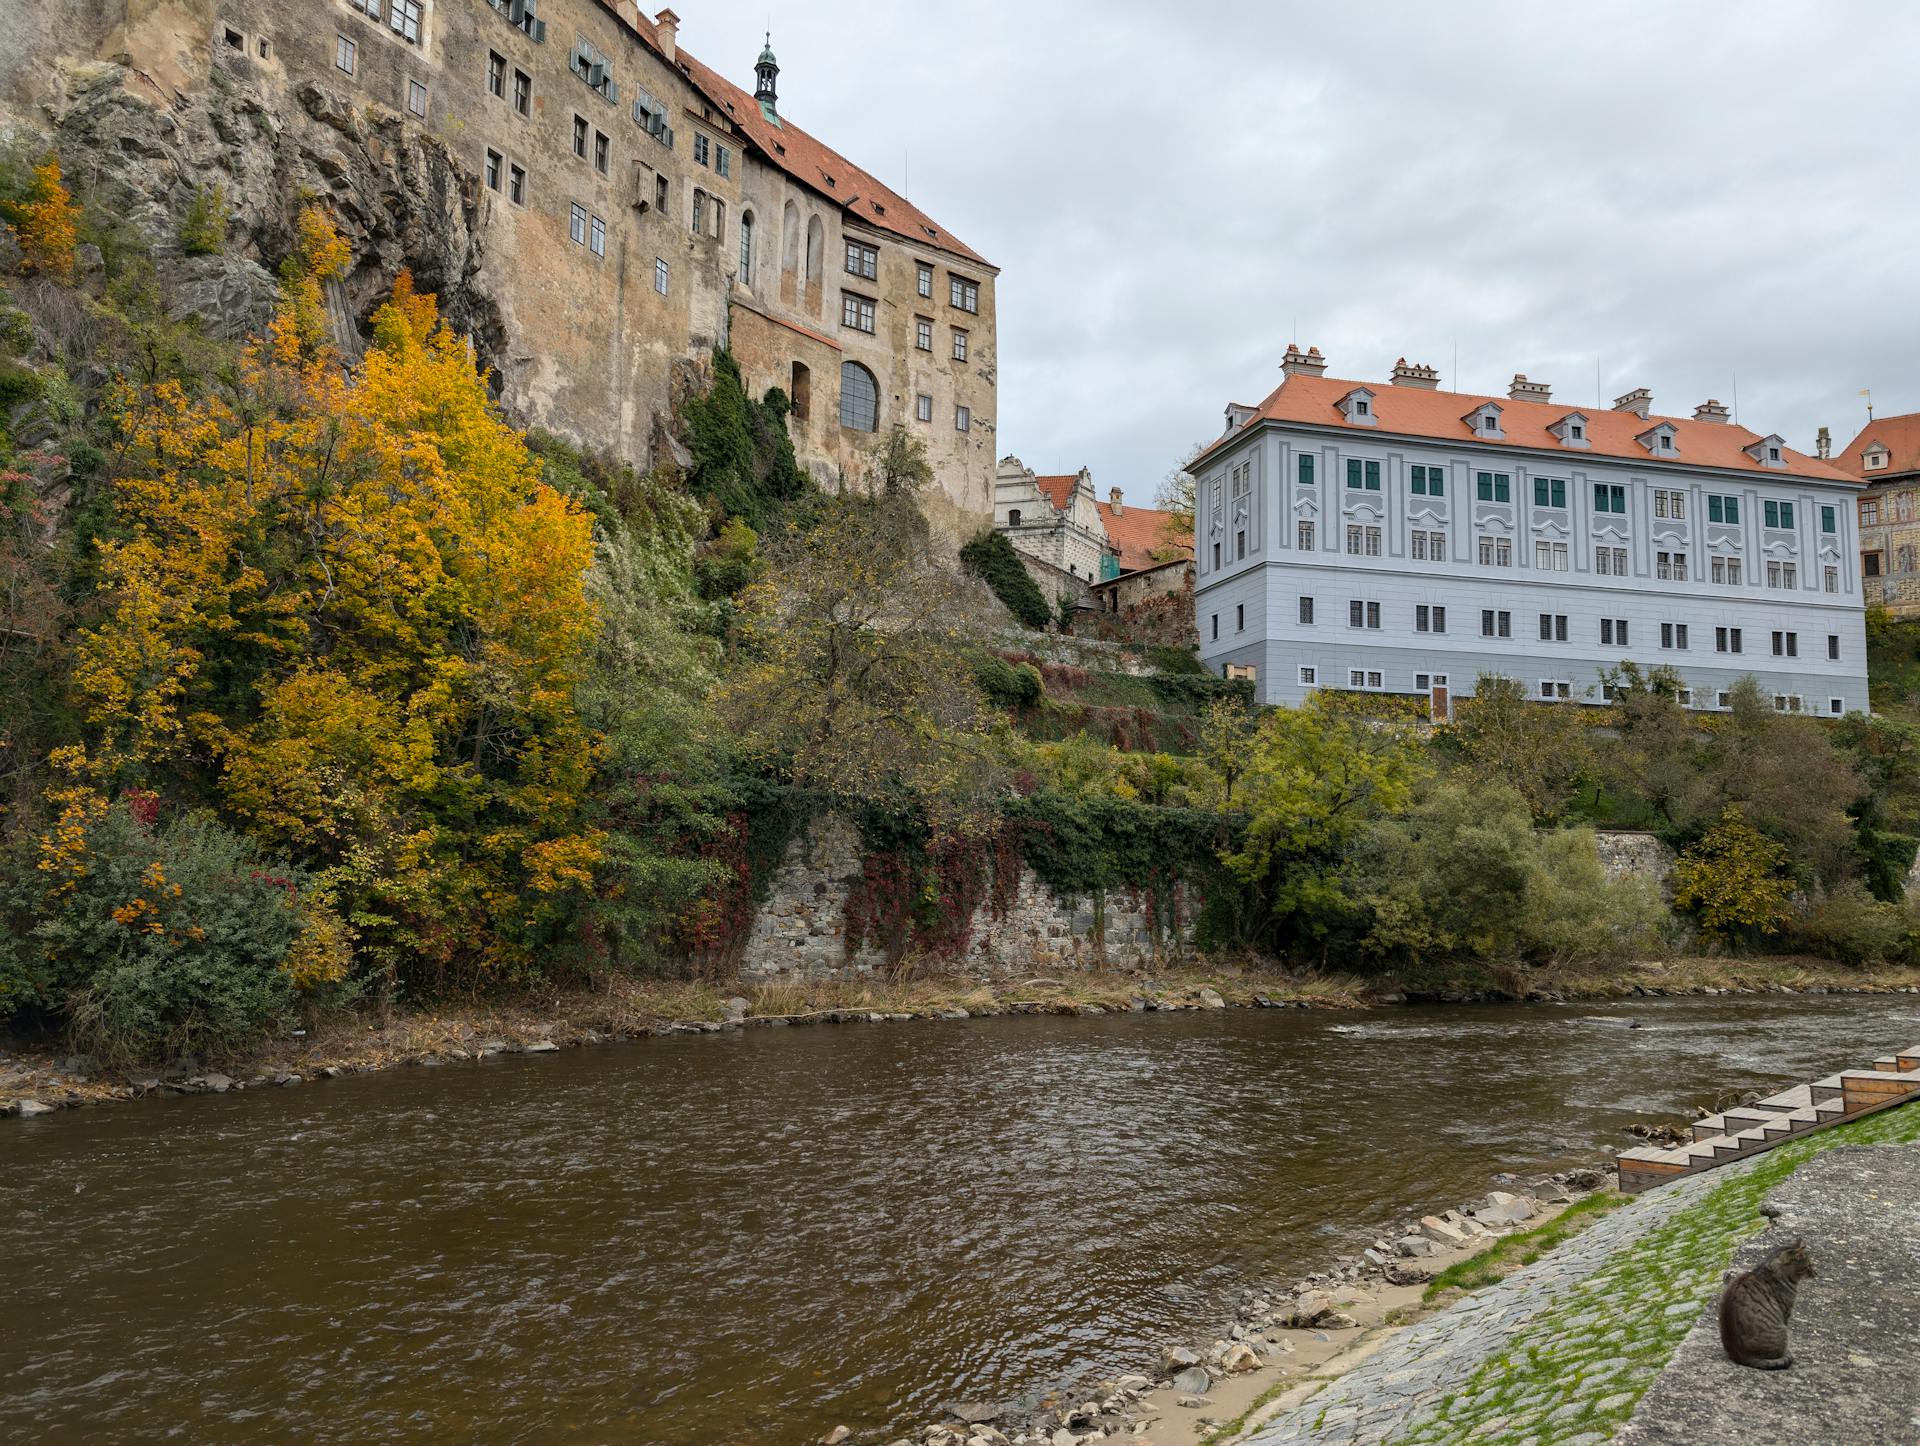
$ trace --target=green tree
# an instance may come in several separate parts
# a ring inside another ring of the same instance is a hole
[[[1783,845],[1751,826],[1739,805],[1730,805],[1704,835],[1678,858],[1673,877],[1675,906],[1693,911],[1705,933],[1728,940],[1776,934],[1788,918],[1793,883],[1787,873],[1788,853]]]
[[[1457,720],[1451,729],[1451,742],[1468,777],[1486,785],[1502,785],[1519,794],[1535,821],[1550,822],[1560,817],[1591,757],[1585,721],[1577,707],[1534,702],[1516,680],[1482,673],[1476,681],[1473,697],[1457,705]]]

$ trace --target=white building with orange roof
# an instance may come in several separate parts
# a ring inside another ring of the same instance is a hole
[[[1834,466],[1732,423],[1726,408],[1709,400],[1686,418],[1655,415],[1647,391],[1631,391],[1606,409],[1555,403],[1547,386],[1517,375],[1506,398],[1440,391],[1435,370],[1400,362],[1384,384],[1331,378],[1317,349],[1288,348],[1280,386],[1258,406],[1229,405],[1226,432],[1191,463],[1196,488],[1196,611],[1202,657],[1214,671],[1255,678],[1263,703],[1296,704],[1321,688],[1430,696],[1435,688],[1469,696],[1482,673],[1512,677],[1539,699],[1603,702],[1605,674],[1627,662],[1676,670],[1691,708],[1720,708],[1737,680],[1752,675],[1780,710],[1835,715],[1868,708],[1856,504],[1859,482]]]
[[[1191,555],[1171,532],[1169,512],[1126,504],[1123,488],[1110,487],[1106,501],[1100,500],[1089,469],[1072,474],[1037,474],[1014,456],[1002,458],[995,474],[994,525],[1023,556],[1044,566],[1035,577],[1056,601],[1063,595],[1076,604],[1087,602],[1090,589],[1127,575],[1161,567]]]

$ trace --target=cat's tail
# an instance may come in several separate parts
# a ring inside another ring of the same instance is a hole
[[[1738,1363],[1756,1369],[1771,1370],[1783,1370],[1791,1367],[1794,1359],[1789,1355],[1773,1358],[1764,1358],[1743,1360]]]

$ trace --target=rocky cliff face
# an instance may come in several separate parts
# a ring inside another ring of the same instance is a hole
[[[273,310],[276,265],[289,247],[297,210],[308,199],[322,200],[354,250],[355,266],[333,299],[343,343],[386,294],[401,267],[411,267],[422,289],[437,292],[448,321],[473,337],[483,364],[504,354],[505,331],[483,275],[486,256],[471,197],[473,182],[440,140],[393,117],[357,111],[311,82],[293,87],[290,107],[272,107],[244,55],[234,55],[216,65],[210,87],[189,96],[165,98],[142,76],[117,63],[84,61],[61,69],[39,113],[12,117],[12,131],[39,131],[57,145],[71,179],[84,196],[125,217],[152,251],[175,314],[198,313],[212,333],[231,337],[258,330]],[[178,223],[203,189],[218,185],[231,209],[226,248],[220,256],[184,256]]]

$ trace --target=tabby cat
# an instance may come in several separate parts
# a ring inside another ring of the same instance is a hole
[[[1720,1297],[1718,1317],[1722,1343],[1730,1361],[1757,1369],[1786,1369],[1793,1363],[1789,1348],[1789,1321],[1799,1281],[1814,1276],[1815,1268],[1801,1238],[1772,1251],[1757,1267],[1732,1279]]]

